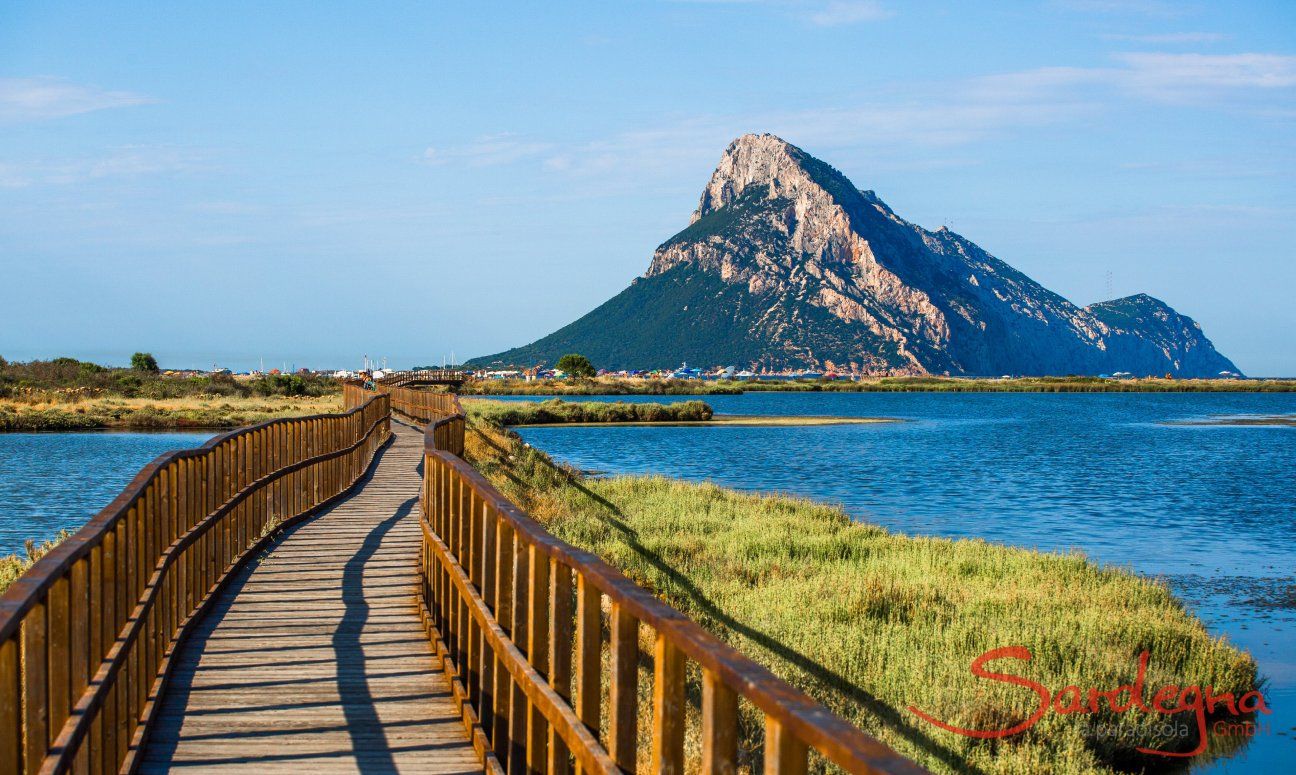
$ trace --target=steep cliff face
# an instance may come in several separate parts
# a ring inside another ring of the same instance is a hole
[[[704,190],[689,226],[657,248],[647,273],[623,293],[576,322],[526,347],[475,360],[475,364],[551,362],[565,351],[581,351],[608,368],[640,368],[688,362],[772,368],[825,368],[872,374],[1090,374],[1115,371],[1202,376],[1236,368],[1207,341],[1197,324],[1148,296],[1135,296],[1081,309],[946,228],[931,233],[899,217],[871,191],[859,191],[839,171],[772,135],[747,135],[730,144]]]

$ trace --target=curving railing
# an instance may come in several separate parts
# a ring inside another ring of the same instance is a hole
[[[390,397],[392,411],[420,424],[426,425],[438,448],[450,451],[456,455],[463,455],[464,445],[465,417],[455,394],[388,386],[380,383],[376,388]]]
[[[449,369],[419,369],[411,370],[386,372],[383,377],[377,380],[377,384],[392,387],[399,387],[409,385],[422,385],[441,384],[458,385],[469,379],[469,373],[465,371]]]
[[[364,475],[376,452],[390,437],[389,397],[348,388],[346,413],[277,420],[219,435],[200,448],[164,454],[145,467],[116,499],[76,533],[39,560],[0,597],[0,773],[114,772],[133,768],[170,671],[173,650],[225,582],[283,526],[306,517],[343,495]]]
[[[734,773],[739,767],[741,703],[748,703],[762,719],[764,772],[793,775],[807,771],[810,750],[850,773],[917,773],[926,772],[705,630],[595,556],[558,539],[511,503],[462,457],[465,417],[455,396],[441,393],[434,407],[400,389],[392,389],[393,408],[426,422],[419,595],[426,627],[479,756],[488,770],[514,772],[634,772],[640,762],[640,726],[648,733],[644,754],[655,773]],[[640,692],[640,667],[651,662],[652,692]],[[651,630],[651,657],[640,652],[641,626]],[[685,735],[701,742],[686,763]]]

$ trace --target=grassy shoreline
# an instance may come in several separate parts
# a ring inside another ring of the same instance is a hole
[[[342,409],[340,394],[319,396],[187,396],[167,399],[129,398],[115,396],[81,397],[70,400],[17,400],[0,398],[0,432],[53,432],[111,430],[171,430],[230,429],[281,418],[336,412]]]
[[[462,402],[466,413],[474,419],[506,427],[602,427],[606,426],[629,427],[652,426],[721,427],[731,426],[764,427],[814,426],[903,422],[894,418],[818,416],[716,415],[708,404],[696,400],[670,403],[586,402],[571,402],[556,398],[540,402],[509,402],[469,397]]]
[[[478,420],[503,426],[540,425],[703,422],[710,421],[713,415],[711,407],[704,402],[696,400],[670,403],[586,402],[573,402],[554,399],[541,402],[528,401],[522,402],[470,399],[463,402],[464,410]]]
[[[1152,378],[1130,379],[1103,379],[1095,377],[1027,377],[1006,379],[945,377],[877,377],[858,381],[796,380],[763,381],[759,380],[663,380],[601,378],[589,380],[554,380],[540,381],[508,380],[476,380],[465,383],[462,392],[466,395],[729,395],[751,392],[961,392],[1023,393],[1028,392],[1076,393],[1113,393],[1221,392],[1246,393],[1296,391],[1296,380],[1176,379]]]
[[[466,457],[505,494],[562,539],[595,553],[720,636],[888,744],[937,772],[1111,773],[1133,767],[1163,768],[1173,760],[1137,755],[1134,746],[1171,747],[1176,741],[1156,736],[1166,717],[1139,713],[1068,716],[1050,713],[1027,733],[999,741],[970,739],[937,729],[907,712],[910,705],[966,728],[1005,728],[1029,716],[1037,699],[1028,690],[974,679],[968,670],[972,659],[990,648],[1023,644],[1036,655],[1031,663],[1006,663],[1001,668],[1058,690],[1067,685],[1108,689],[1133,681],[1139,650],[1151,650],[1148,687],[1196,683],[1241,692],[1257,687],[1256,663],[1249,655],[1210,635],[1163,583],[1092,563],[1078,554],[1045,553],[979,541],[910,537],[853,521],[837,508],[797,498],[754,494],[657,477],[587,478],[554,462],[501,426],[471,418]],[[1238,742],[1213,739],[1211,752]]]

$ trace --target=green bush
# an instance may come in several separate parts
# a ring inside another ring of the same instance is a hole
[[[159,368],[156,360],[151,353],[137,352],[131,356],[131,367],[133,370],[151,373],[159,373]]]
[[[583,355],[573,353],[562,356],[556,363],[556,369],[578,378],[590,378],[596,375],[596,370],[589,359]]]

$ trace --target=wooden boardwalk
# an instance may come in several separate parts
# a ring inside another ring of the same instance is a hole
[[[140,771],[150,773],[177,769],[253,772],[478,772],[482,771],[453,704],[445,676],[433,667],[431,647],[422,629],[416,607],[416,565],[420,539],[418,521],[423,434],[393,422],[394,442],[382,455],[362,489],[315,518],[291,530],[260,562],[251,564],[223,591],[177,655],[174,671],[143,753]]]

